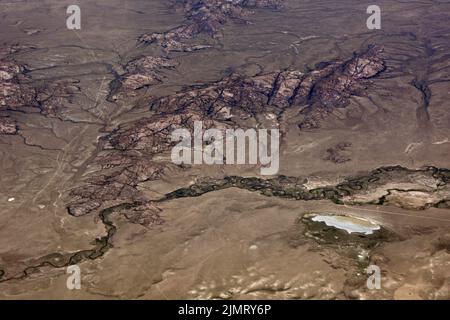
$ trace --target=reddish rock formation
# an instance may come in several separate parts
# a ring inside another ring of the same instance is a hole
[[[12,135],[17,133],[18,129],[17,130],[17,125],[15,121],[7,117],[0,117],[0,134],[5,134]]]
[[[129,152],[106,152],[97,157],[96,162],[100,164],[102,169],[111,172],[95,176],[89,179],[81,186],[71,191],[70,195],[73,199],[68,208],[70,214],[76,216],[84,215],[100,207],[104,202],[109,201],[123,200],[140,202],[145,203],[148,201],[136,188],[139,183],[159,179],[165,168],[163,164],[154,162],[140,154]]]
[[[325,155],[323,156],[323,160],[330,161],[331,161],[337,164],[345,163],[346,162],[351,161],[351,159],[347,156],[346,152],[352,145],[351,143],[347,142],[341,142],[339,143],[333,147],[327,149]]]
[[[0,48],[0,111],[5,110],[17,110],[23,107],[36,107],[40,109],[43,115],[58,116],[66,103],[70,101],[73,94],[79,91],[78,87],[74,85],[77,81],[57,81],[44,84],[40,86],[33,86],[26,75],[27,67],[16,62],[10,55],[20,50],[29,49],[29,47],[9,46]],[[0,134],[14,134],[18,131],[17,126],[14,121],[6,117],[0,117]]]
[[[271,73],[250,78],[232,76],[216,83],[185,91],[178,94],[161,99],[153,103],[152,110],[166,113],[195,112],[218,121],[249,118],[268,110],[280,114],[287,108],[297,107],[303,117],[300,123],[299,127],[318,127],[320,119],[330,112],[335,108],[345,107],[351,95],[361,92],[369,83],[369,79],[377,75],[384,70],[385,66],[380,56],[382,51],[379,47],[370,47],[367,51],[357,54],[351,59],[347,61],[335,61],[319,66],[317,70],[304,74],[298,71],[286,71]]]
[[[376,47],[371,47],[366,51],[355,55],[347,61],[336,61],[319,65],[316,70],[306,74],[298,71],[283,71],[247,78],[234,75],[212,84],[189,88],[177,94],[151,101],[151,110],[155,112],[153,116],[122,126],[103,140],[104,153],[95,160],[102,167],[101,175],[86,181],[86,184],[72,191],[71,196],[76,199],[69,207],[69,212],[74,215],[86,214],[96,209],[104,202],[125,199],[137,202],[145,205],[149,201],[136,189],[139,182],[158,179],[168,164],[155,162],[151,159],[156,155],[170,150],[175,143],[171,141],[171,135],[174,130],[180,128],[187,128],[192,130],[194,121],[202,120],[204,129],[212,128],[223,129],[234,127],[237,123],[241,127],[247,125],[241,121],[251,120],[257,123],[260,115],[269,112],[279,116],[287,109],[292,108],[304,116],[299,125],[301,127],[316,114],[323,117],[334,109],[345,107],[349,98],[363,89],[369,84],[368,79],[375,76],[384,69],[384,64],[380,56],[381,50]],[[140,63],[131,63],[127,69],[131,73],[153,71],[154,67],[161,65],[161,61],[151,59],[147,71],[143,70]],[[339,161],[333,149],[329,159]],[[347,147],[342,144],[341,149]]]
[[[161,225],[165,221],[161,218],[160,214],[162,210],[155,206],[153,202],[150,202],[137,206],[127,210],[125,209],[120,212],[128,221],[135,224],[139,224],[143,226],[148,227],[156,225]]]
[[[26,67],[18,64],[9,55],[18,51],[20,47],[10,46],[0,48],[0,111],[9,109],[14,110],[20,107],[31,103],[35,94],[33,89],[25,85],[21,84],[20,78],[23,77]],[[17,126],[14,120],[13,120],[8,117],[0,117],[0,134],[17,134]]]
[[[41,113],[48,116],[59,117],[64,111],[68,106],[72,102],[73,96],[82,91],[78,85],[79,81],[75,80],[58,80],[35,88],[35,97],[33,103],[33,105],[38,107],[41,111]]]
[[[0,108],[7,109],[16,109],[20,107],[32,103],[35,93],[33,89],[26,85],[22,84],[21,78],[23,78],[26,67],[17,63],[12,58],[5,56],[0,58]]]
[[[136,90],[160,83],[163,80],[160,74],[163,69],[170,69],[176,67],[178,64],[168,59],[149,56],[144,56],[131,61],[125,66],[126,73],[116,80],[111,85],[112,88],[109,99],[116,101],[120,98],[125,98],[137,95]]]
[[[199,34],[204,33],[214,38],[221,36],[223,27],[230,19],[244,19],[249,13],[248,8],[264,8],[277,9],[282,6],[284,0],[209,0],[180,0],[174,4],[182,4],[187,22],[185,25],[180,26],[166,32],[160,33],[145,34],[140,37],[139,41],[146,44],[157,43],[168,52],[173,51],[193,51],[210,47],[209,46],[189,45],[182,43],[183,40],[195,38]]]
[[[381,57],[382,48],[372,46],[366,51],[362,53],[353,55],[353,58],[345,62],[336,62],[321,70],[329,70],[321,76],[320,80],[316,81],[310,89],[308,94],[300,97],[302,101],[308,104],[301,112],[303,119],[298,126],[302,129],[318,128],[321,119],[335,108],[341,108],[346,106],[350,97],[356,94],[362,93],[370,83],[369,79],[374,77],[385,70],[385,65]]]

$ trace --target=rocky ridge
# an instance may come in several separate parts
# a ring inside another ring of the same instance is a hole
[[[0,49],[0,111],[13,110],[19,110],[25,107],[37,108],[40,113],[47,116],[56,117],[60,117],[66,103],[71,101],[73,95],[81,91],[77,85],[78,81],[74,80],[57,80],[42,84],[33,83],[31,78],[27,75],[28,67],[17,62],[12,58],[12,54],[16,53],[22,50],[32,50],[34,47],[24,46],[5,46]],[[0,116],[0,134],[18,134],[19,127],[15,121],[8,116]]]
[[[299,124],[300,128],[318,127],[319,121],[317,117],[321,118],[336,108],[343,108],[352,95],[362,91],[370,83],[369,79],[377,75],[384,70],[384,64],[380,56],[382,49],[371,46],[366,51],[356,54],[348,61],[334,61],[320,66],[315,70],[306,74],[299,71],[281,71],[248,78],[236,75],[232,75],[218,82],[187,89],[177,94],[150,101],[150,108],[154,115],[120,127],[102,140],[102,151],[95,161],[100,169],[95,176],[86,180],[85,184],[72,190],[70,194],[72,200],[68,207],[70,214],[77,216],[84,215],[99,208],[107,201],[121,199],[130,199],[144,204],[149,201],[136,189],[139,183],[158,179],[166,169],[174,164],[152,160],[157,155],[168,151],[175,145],[171,140],[171,133],[178,128],[193,129],[194,121],[203,121],[204,130],[212,127],[223,130],[238,126],[242,128],[251,127],[269,117],[277,120],[273,125],[277,127],[283,124],[282,114],[288,109],[293,108],[303,117]],[[166,60],[144,57],[130,63],[127,68],[129,74],[123,78],[146,71],[152,76],[157,68],[174,66]],[[127,87],[134,90],[138,86],[134,84]],[[144,85],[151,85],[146,80]]]
[[[155,43],[162,47],[166,52],[178,51],[189,52],[202,49],[209,48],[209,45],[190,45],[182,42],[185,40],[192,39],[201,34],[206,34],[214,38],[221,37],[223,26],[231,19],[236,19],[247,22],[245,19],[250,13],[249,9],[254,8],[278,9],[282,7],[284,0],[186,0],[174,1],[174,6],[182,6],[186,20],[185,24],[177,27],[165,32],[159,33],[144,34],[138,38],[140,43],[149,44]]]

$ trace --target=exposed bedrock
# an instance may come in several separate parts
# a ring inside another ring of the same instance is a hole
[[[31,107],[36,108],[44,115],[48,116],[59,117],[66,104],[71,101],[73,95],[81,91],[77,85],[78,81],[74,80],[58,80],[40,84],[36,84],[32,83],[31,78],[27,75],[28,69],[26,65],[18,64],[11,55],[21,50],[34,49],[29,47],[12,46],[0,47],[0,111],[13,110],[19,110],[25,107]],[[0,117],[0,134],[17,134],[19,127],[11,117]]]
[[[169,59],[150,56],[142,56],[130,61],[125,67],[126,72],[115,80],[110,85],[110,93],[107,100],[115,101],[121,99],[125,99],[137,96],[139,89],[146,88],[153,85],[161,83],[163,79],[160,72],[165,69],[172,69],[177,66],[177,63]]]
[[[122,126],[102,140],[102,151],[95,161],[101,168],[94,178],[86,179],[85,184],[73,190],[70,195],[76,199],[69,204],[69,213],[77,216],[86,214],[99,208],[107,201],[129,199],[145,203],[146,199],[137,190],[138,183],[158,178],[169,164],[150,160],[156,155],[170,150],[175,144],[171,140],[171,133],[178,128],[192,128],[195,121],[202,120],[204,129],[213,128],[222,129],[252,126],[268,119],[276,121],[270,125],[277,127],[284,120],[280,117],[287,108],[294,108],[303,118],[299,124],[300,128],[313,119],[316,127],[318,122],[315,116],[323,117],[334,108],[344,108],[351,95],[359,93],[370,84],[368,80],[384,70],[384,64],[380,56],[382,49],[372,46],[365,51],[356,54],[348,61],[335,61],[319,65],[317,69],[307,74],[297,71],[281,71],[249,78],[233,75],[215,83],[191,88],[174,95],[157,99],[151,102],[151,110],[156,113],[149,117]],[[127,74],[123,77],[119,91],[128,89],[133,90],[140,86],[150,84],[146,80],[137,84],[132,81],[127,85],[127,79],[137,74],[147,74],[152,79],[158,79],[157,70],[174,66],[170,61],[151,57],[145,57],[130,62],[127,66]],[[335,156],[332,161],[342,161]]]
[[[180,0],[174,2],[174,5],[181,5],[185,13],[186,20],[185,24],[165,32],[159,33],[144,34],[139,39],[140,42],[147,44],[158,43],[166,52],[175,51],[183,51],[188,52],[207,48],[210,46],[200,45],[189,45],[181,42],[184,40],[194,38],[198,35],[204,33],[214,38],[222,36],[222,30],[224,25],[231,19],[239,19],[243,21],[250,14],[249,8],[260,8],[277,9],[282,7],[284,0],[235,0],[231,1],[227,0]]]
[[[0,117],[0,134],[6,134],[11,135],[16,134],[18,130],[16,122],[8,117]]]
[[[382,49],[371,45],[367,50],[356,54],[350,59],[346,61],[340,60],[319,64],[316,70],[306,73],[294,70],[290,70],[266,74],[248,78],[233,75],[216,83],[186,90],[178,94],[155,101],[152,105],[152,110],[165,113],[180,112],[199,112],[204,116],[221,121],[250,118],[265,112],[274,113],[279,116],[288,108],[297,108],[301,117],[299,128],[318,128],[321,119],[334,109],[345,107],[352,95],[362,94],[370,83],[370,79],[376,76],[384,70],[385,66],[381,57]]]

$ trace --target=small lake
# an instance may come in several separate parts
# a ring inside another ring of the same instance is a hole
[[[324,222],[327,226],[331,226],[339,229],[347,231],[349,234],[354,233],[359,233],[367,235],[373,234],[375,230],[376,231],[381,229],[380,225],[378,225],[366,219],[349,216],[325,215],[316,215],[310,219],[316,222]]]

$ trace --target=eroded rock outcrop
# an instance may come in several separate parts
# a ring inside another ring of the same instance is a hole
[[[16,122],[8,117],[0,117],[0,134],[6,134],[11,135],[16,134],[18,130]]]
[[[103,174],[97,175],[85,181],[83,185],[72,190],[69,195],[74,199],[68,206],[69,213],[74,216],[81,216],[97,209],[104,203],[108,201],[126,201],[139,202],[143,204],[149,201],[137,190],[138,183],[158,179],[164,171],[165,166],[150,160],[146,160],[141,156],[135,154],[129,153],[120,154],[116,152],[110,152],[98,156],[96,162],[102,165],[101,170],[105,170]]]
[[[303,73],[299,71],[286,71],[271,73],[250,78],[232,76],[216,83],[198,88],[191,89],[169,97],[161,99],[153,103],[152,110],[168,113],[185,111],[196,112],[219,121],[248,118],[269,111],[279,115],[283,113],[287,108],[298,108],[301,118],[299,128],[317,128],[321,119],[336,108],[342,108],[347,105],[349,98],[353,95],[362,93],[370,83],[369,79],[376,76],[386,68],[381,57],[382,49],[378,47],[372,46],[365,51],[356,54],[350,59],[346,61],[339,60],[319,65],[317,69],[309,73]]]
[[[340,142],[334,146],[327,149],[322,159],[327,161],[331,161],[337,164],[345,163],[346,162],[351,161],[351,159],[348,155],[347,151],[352,145],[351,143],[347,142]]]
[[[221,36],[223,27],[230,19],[239,19],[243,20],[249,13],[248,8],[264,8],[279,9],[285,0],[184,0],[179,1],[175,1],[175,5],[182,5],[187,22],[183,25],[175,28],[166,32],[146,34],[142,35],[139,39],[140,42],[147,44],[158,43],[166,52],[175,51],[183,51],[188,52],[211,47],[206,45],[189,45],[182,42],[183,40],[195,38],[199,34],[204,33],[214,38]]]
[[[193,129],[194,121],[202,121],[204,130],[209,128],[224,129],[231,128],[237,125],[241,128],[257,125],[268,114],[275,115],[274,121],[283,121],[280,115],[289,108],[293,108],[301,114],[306,109],[325,114],[335,108],[344,108],[350,96],[367,85],[370,78],[376,75],[385,68],[380,55],[381,49],[371,46],[367,51],[355,55],[347,61],[335,61],[319,66],[317,70],[305,74],[298,71],[282,71],[248,78],[233,75],[215,83],[189,88],[177,94],[153,100],[150,107],[154,115],[122,126],[103,139],[103,153],[95,161],[101,168],[99,175],[86,181],[86,184],[72,191],[70,195],[76,199],[69,205],[69,212],[74,215],[86,214],[100,207],[104,202],[122,199],[130,199],[143,205],[148,201],[136,188],[140,182],[157,179],[169,164],[152,160],[154,156],[170,150],[176,143],[171,141],[171,133],[178,128]],[[131,62],[127,67],[129,75],[143,73],[154,74],[159,67],[172,67],[168,60],[142,58]]]
[[[165,69],[172,69],[177,66],[177,63],[169,59],[150,56],[143,56],[130,61],[125,67],[125,73],[116,80],[112,82],[111,87],[112,89],[108,99],[114,101],[123,98],[132,97],[137,95],[137,90],[157,84],[163,81],[162,80],[161,71]]]
[[[7,46],[0,48],[0,112],[9,109],[14,110],[20,107],[31,103],[34,97],[35,93],[33,89],[27,86],[22,85],[20,78],[23,77],[26,70],[25,66],[19,64],[11,58],[10,54],[17,52],[20,48],[13,46]],[[9,117],[0,117],[0,134],[16,134],[18,130],[16,122]]]
[[[60,117],[73,101],[74,95],[82,91],[78,85],[79,81],[72,79],[67,79],[63,80],[58,80],[35,87],[35,97],[31,105],[39,107],[41,113],[47,116]]]
[[[27,74],[28,69],[26,65],[22,65],[15,61],[11,55],[21,50],[33,48],[22,46],[5,46],[0,49],[0,111],[11,110],[18,110],[24,107],[31,107],[38,108],[43,115],[58,117],[64,109],[66,104],[71,102],[73,95],[80,91],[76,81],[64,80],[59,80],[41,84],[33,84]],[[18,126],[10,117],[0,117],[0,134],[14,134],[18,132]]]
[[[147,202],[147,203],[133,207],[133,208],[121,210],[120,212],[129,222],[147,227],[164,224],[164,220],[160,214],[162,210],[156,206],[153,202]]]
[[[16,109],[22,106],[32,103],[35,95],[33,88],[23,84],[23,79],[25,76],[26,66],[19,64],[8,55],[0,56],[0,108],[5,109]],[[11,50],[2,49],[3,52],[10,52]]]
[[[345,107],[348,103],[350,96],[358,94],[362,94],[370,83],[370,79],[376,76],[380,73],[385,70],[385,65],[381,56],[382,52],[382,48],[373,46],[366,51],[359,54],[355,54],[353,58],[345,62],[336,62],[329,65],[318,72],[322,73],[318,81],[310,80],[313,84],[306,95],[297,95],[296,99],[300,98],[300,103],[306,102],[307,106],[300,112],[303,118],[299,125],[301,129],[319,128],[320,124],[320,120],[335,109]]]

